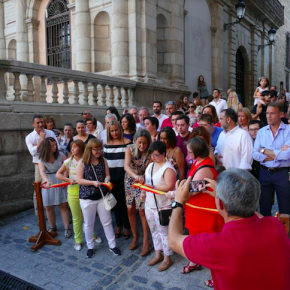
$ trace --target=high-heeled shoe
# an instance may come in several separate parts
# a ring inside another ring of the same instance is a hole
[[[133,251],[133,250],[137,249],[138,246],[139,234],[138,234],[136,239],[135,240],[133,239],[129,247],[129,250]]]

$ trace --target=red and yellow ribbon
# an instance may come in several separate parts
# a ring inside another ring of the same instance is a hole
[[[136,184],[131,185],[131,187],[136,188],[138,188],[142,190],[156,194],[163,195],[165,194],[165,192],[158,190],[152,188],[152,187],[144,185],[139,183],[134,183]],[[217,209],[207,208],[196,206],[192,205],[188,203],[186,203],[186,205],[192,208],[196,209],[213,213],[218,214],[219,214],[218,210]]]
[[[57,188],[66,187],[72,184],[68,182],[64,182],[66,183],[55,184],[51,184],[50,187],[51,188]],[[113,188],[114,187],[113,184],[109,182],[110,183],[102,183],[100,184],[107,187],[110,192]],[[45,182],[41,184],[41,188],[45,188],[44,185],[45,184],[48,182]],[[74,183],[77,184],[79,183]]]

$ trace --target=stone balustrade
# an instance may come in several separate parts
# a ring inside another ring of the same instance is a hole
[[[127,107],[134,104],[135,96],[136,82],[131,80],[78,71],[74,70],[54,67],[12,60],[0,60],[0,101],[20,102],[20,101],[44,103],[53,103],[89,106],[106,106]],[[6,82],[13,79],[13,86],[10,87]],[[12,78],[5,75],[12,74]]]

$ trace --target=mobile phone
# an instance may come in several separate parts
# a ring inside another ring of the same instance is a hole
[[[189,188],[189,192],[202,192],[206,190],[205,184],[208,183],[204,180],[198,180],[196,181],[191,181]]]

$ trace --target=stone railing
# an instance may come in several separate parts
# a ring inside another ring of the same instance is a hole
[[[72,70],[12,60],[0,60],[0,102],[19,102],[21,101],[43,103],[53,103],[92,106],[106,106],[127,107],[134,104],[135,96],[136,82],[131,80]]]

